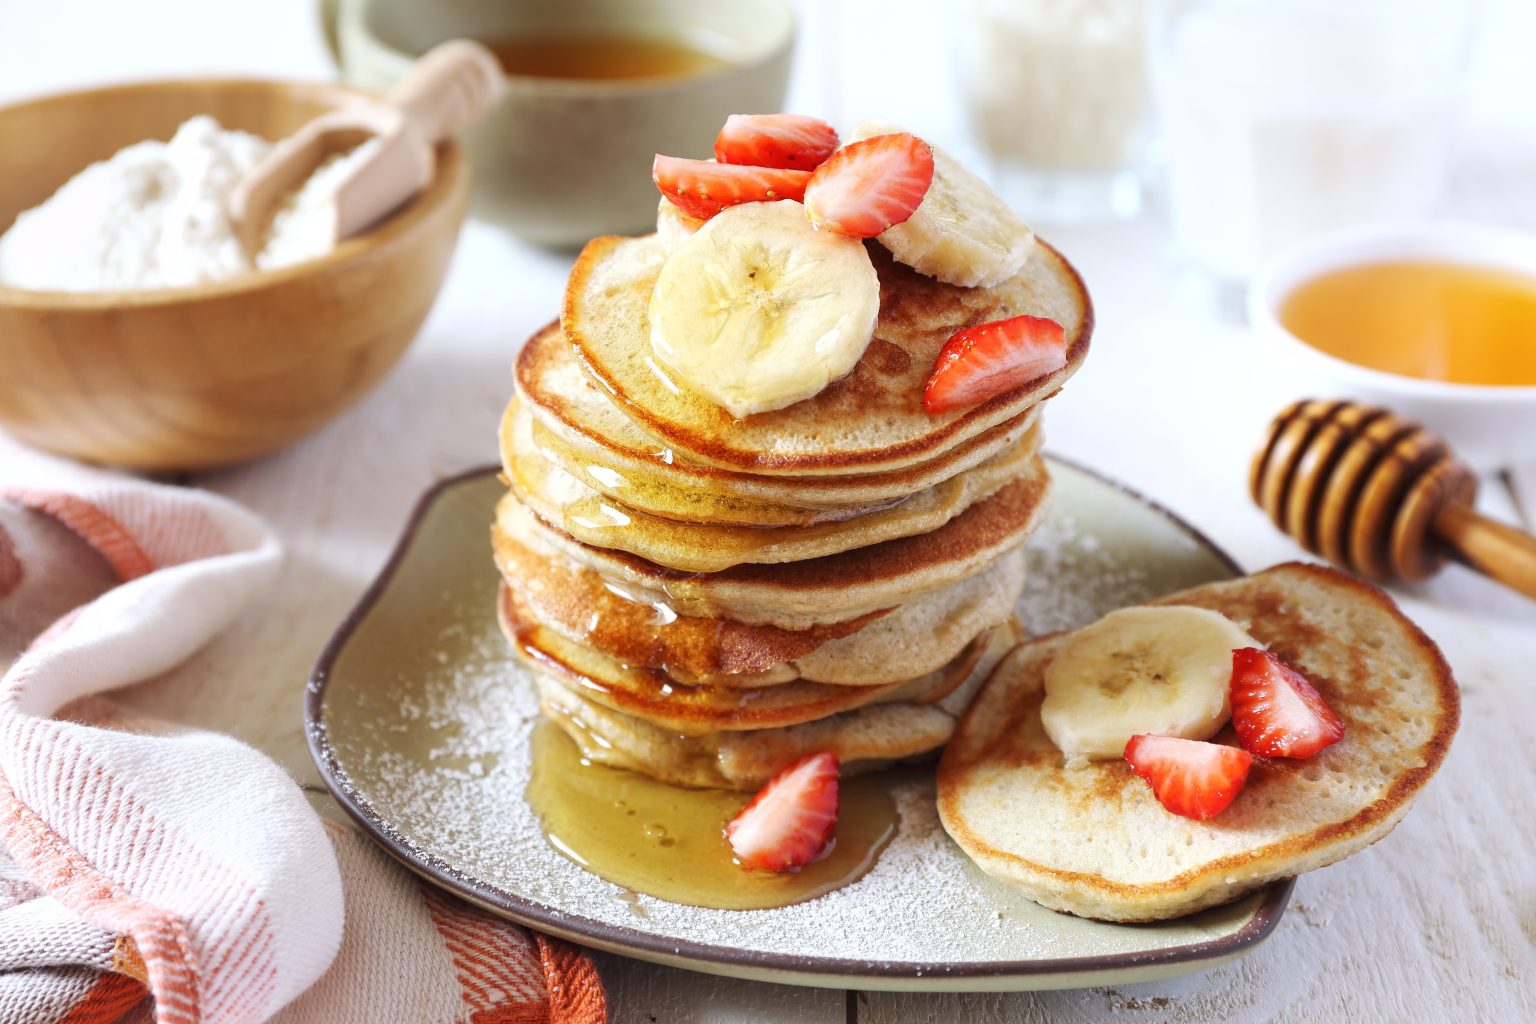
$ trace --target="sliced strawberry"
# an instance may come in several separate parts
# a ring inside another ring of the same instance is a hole
[[[739,861],[746,866],[771,871],[795,870],[819,858],[829,847],[837,817],[839,764],[835,755],[824,752],[805,756],[779,772],[726,827],[725,833]]]
[[[1255,648],[1234,650],[1230,693],[1233,725],[1243,746],[1252,753],[1268,757],[1308,758],[1340,740],[1344,732],[1343,723],[1307,679],[1270,652]]]
[[[686,159],[657,155],[653,164],[653,179],[662,193],[685,213],[699,220],[707,220],[727,207],[748,202],[803,199],[811,175],[810,171],[723,164],[708,161]]]
[[[925,386],[923,400],[926,411],[935,414],[980,403],[1061,368],[1066,362],[1065,332],[1061,325],[1046,318],[1022,315],[961,330],[948,339],[936,360],[933,372]]]
[[[812,170],[822,163],[836,150],[839,140],[836,130],[828,123],[809,116],[788,114],[735,114],[730,116],[716,138],[714,149],[716,158],[720,163],[806,170]]]
[[[869,238],[909,219],[922,201],[932,182],[934,167],[931,146],[907,132],[873,137],[845,146],[816,168],[804,196],[810,220],[815,226],[858,238]]]
[[[1198,820],[1210,818],[1227,808],[1244,786],[1253,757],[1243,749],[1208,742],[1163,736],[1135,735],[1127,744],[1124,755],[1134,771],[1149,783],[1155,796],[1166,809],[1178,815]]]

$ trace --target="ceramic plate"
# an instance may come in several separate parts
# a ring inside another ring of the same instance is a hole
[[[1291,884],[1278,884],[1231,905],[1171,922],[1131,926],[1092,922],[1046,910],[988,879],[950,842],[937,821],[930,772],[893,775],[902,825],[872,872],[854,884],[804,904],[768,910],[720,911],[679,905],[633,894],[584,871],[549,846],[523,796],[529,773],[528,741],[539,712],[532,682],[513,660],[493,613],[497,582],[487,532],[503,486],[490,469],[449,480],[425,495],[390,563],[324,652],[311,681],[305,712],[312,751],[335,799],[394,856],[425,878],[493,912],[579,943],[656,962],[725,975],[808,985],[891,990],[1012,990],[1109,984],[1203,969],[1246,952],[1274,928],[1286,904]],[[1052,460],[1058,490],[1050,518],[1032,540],[1029,582],[1019,610],[1027,629],[1044,632],[1081,625],[1118,606],[1237,573],[1234,563],[1194,530],[1140,497],[1075,466]]]

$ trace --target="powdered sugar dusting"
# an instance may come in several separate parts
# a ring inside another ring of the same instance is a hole
[[[476,545],[425,540],[466,517],[462,510],[430,513],[417,535],[417,548],[435,547],[432,557],[408,555],[389,591],[353,636],[333,672],[325,700],[336,773],[352,796],[382,817],[388,837],[451,875],[545,907],[579,930],[578,918],[639,932],[635,941],[666,949],[695,945],[904,965],[912,975],[942,974],[962,964],[1127,953],[1219,937],[1240,928],[1253,913],[1254,899],[1166,925],[1127,927],[1091,922],[1051,913],[989,880],[952,844],[937,820],[930,766],[890,773],[901,819],[900,832],[872,871],[857,883],[807,903],[769,910],[725,911],[682,906],[634,894],[586,872],[549,846],[523,796],[529,778],[528,743],[539,713],[533,683],[510,657],[493,615],[494,576],[483,569],[489,557]],[[1081,624],[1112,608],[1179,586],[1226,574],[1217,559],[1146,507],[1071,467],[1054,467],[1058,482],[1056,507],[1031,545],[1031,579],[1019,612],[1037,633]],[[487,520],[499,486],[487,479],[446,493],[439,504],[482,502]],[[1153,558],[1141,550],[1149,543],[1159,546]]]

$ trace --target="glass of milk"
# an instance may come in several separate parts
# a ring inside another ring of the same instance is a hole
[[[1145,22],[1146,0],[968,0],[968,17],[962,20],[960,70],[973,129],[992,161],[992,178],[1008,201],[1030,220],[1079,223],[1137,214],[1142,200],[1142,166],[1149,106]]]
[[[1292,242],[1351,223],[1424,216],[1437,204],[1451,153],[1475,4],[1473,0],[1151,0],[1150,33],[1153,77],[1166,153],[1172,224],[1180,254],[1202,272],[1223,309],[1237,309],[1242,285],[1264,259]]]

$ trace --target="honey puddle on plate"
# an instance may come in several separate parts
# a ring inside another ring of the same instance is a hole
[[[852,883],[869,871],[895,833],[899,815],[887,786],[875,775],[842,780],[834,846],[826,856],[796,872],[772,873],[746,869],[736,863],[722,830],[749,800],[750,794],[718,790],[680,788],[636,773],[585,762],[574,742],[553,724],[545,720],[536,727],[531,742],[532,772],[526,795],[552,847],[587,870],[626,889],[676,903],[720,909],[763,909],[803,902]]]
[[[1299,285],[1282,303],[1280,321],[1293,334],[1315,348],[1356,365],[1422,379],[1478,385],[1536,386],[1536,276],[1492,268],[1432,262],[1394,262],[1358,266],[1330,272]]]

